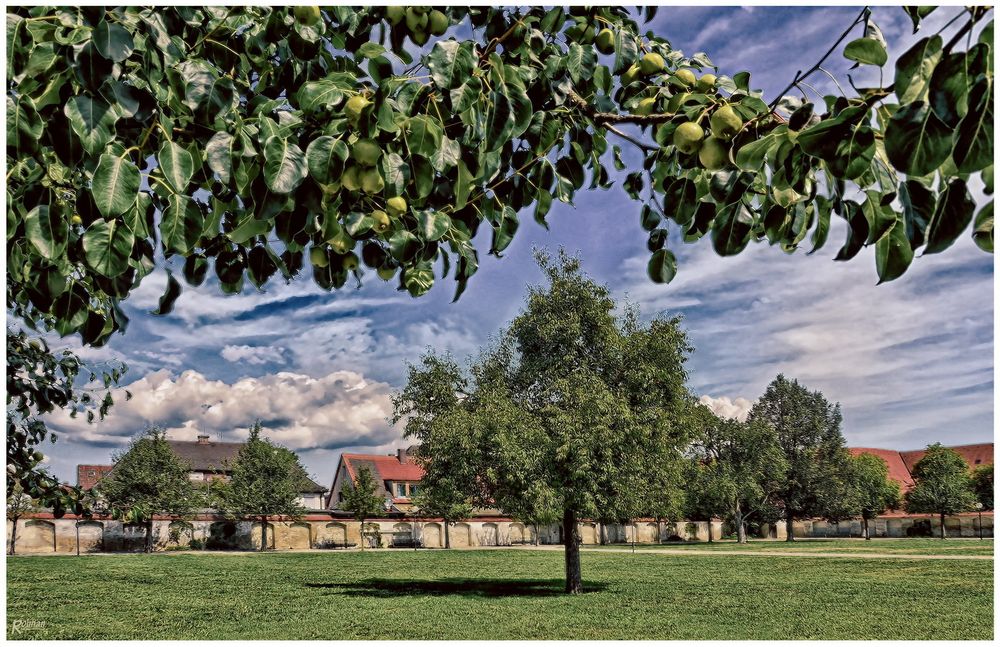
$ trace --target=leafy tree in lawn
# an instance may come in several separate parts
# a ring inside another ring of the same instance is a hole
[[[879,86],[824,96],[818,103],[784,93],[802,89],[833,53],[883,71],[889,45],[864,7],[818,63],[802,71],[770,101],[753,87],[748,71],[718,70],[704,52],[688,57],[639,23],[657,14],[654,6],[640,16],[622,7],[449,7],[401,20],[395,7],[313,7],[304,13],[288,7],[18,7],[8,10],[7,301],[11,313],[33,328],[80,334],[86,345],[100,346],[128,323],[119,305],[161,259],[182,258],[185,282],[199,286],[212,269],[226,294],[307,272],[324,289],[340,288],[365,265],[415,296],[431,289],[436,261],[457,281],[456,298],[479,268],[474,240],[480,227],[491,230],[490,254],[502,255],[528,213],[544,226],[553,202],[572,204],[579,191],[619,185],[633,202],[650,254],[648,273],[653,282],[671,281],[678,267],[666,239],[693,242],[708,237],[719,255],[738,254],[756,240],[792,251],[809,239],[813,252],[826,244],[833,215],[844,218],[850,232],[836,259],[845,261],[872,244],[880,282],[902,276],[917,252],[939,253],[970,227],[977,246],[993,252],[992,202],[977,209],[966,184],[974,179],[993,195],[991,8],[905,8],[916,30],[930,11],[955,11],[950,30],[923,38],[901,55]],[[26,430],[8,426],[8,448],[44,439],[45,429],[36,423]],[[169,314],[182,288],[170,272],[156,313]],[[30,491],[30,447],[16,462]],[[79,497],[68,492],[59,506],[71,508]]]
[[[278,516],[297,518],[305,511],[299,500],[306,474],[294,452],[276,445],[268,439],[261,437],[261,426],[258,421],[251,428],[248,440],[241,448],[231,466],[231,479],[221,491],[223,508],[230,517],[255,519],[261,526],[261,552],[267,549],[267,525],[269,517]]]
[[[978,466],[972,473],[973,487],[978,502],[982,504],[984,510],[993,510],[994,493],[993,470],[993,464]]]
[[[461,430],[459,425],[441,424],[436,434],[431,432],[431,426],[438,420],[457,413],[460,400],[465,394],[467,383],[460,368],[449,355],[440,356],[428,351],[422,358],[419,365],[409,365],[406,387],[393,396],[394,409],[391,421],[394,425],[404,420],[404,438],[417,440],[419,443],[415,458],[424,470],[419,492],[413,501],[423,514],[442,517],[444,524],[446,548],[450,548],[450,524],[470,515],[477,488],[476,473],[479,452],[471,435]]]
[[[353,512],[354,518],[359,522],[361,530],[361,549],[364,549],[365,530],[364,525],[366,519],[378,516],[385,511],[383,500],[377,493],[377,485],[369,469],[365,467],[360,467],[352,482],[352,487],[348,488],[343,492],[344,499],[340,506],[345,510]]]
[[[464,395],[450,412],[438,415],[427,428],[430,449],[438,435],[463,433],[469,436],[468,446],[476,453],[476,501],[485,501],[518,519],[561,519],[566,559],[566,591],[574,594],[582,591],[578,523],[581,518],[629,519],[641,511],[646,495],[663,482],[654,466],[676,464],[687,439],[682,413],[690,404],[684,365],[690,347],[677,319],[657,319],[642,325],[633,307],[617,318],[609,292],[582,273],[578,259],[561,254],[557,260],[539,252],[538,261],[547,279],[546,286],[530,288],[524,309],[470,368]],[[428,455],[432,467],[438,456]]]
[[[200,506],[201,500],[189,477],[190,467],[173,452],[162,429],[152,427],[132,440],[128,449],[113,456],[114,467],[110,473],[102,478],[96,489],[100,494],[112,517],[128,523],[144,523],[146,530],[145,550],[152,551],[154,515],[163,515],[179,518],[187,517]]]
[[[749,419],[751,423],[768,425],[774,430],[787,466],[783,483],[776,494],[787,527],[787,541],[793,541],[793,520],[821,516],[835,517],[837,512],[832,507],[845,490],[842,474],[846,473],[848,456],[844,447],[845,441],[840,428],[842,420],[839,405],[831,405],[820,391],[811,392],[795,380],[790,380],[780,374],[770,383],[762,397],[754,404]]]
[[[689,486],[690,506],[707,517],[720,516],[730,519],[736,530],[739,543],[747,543],[746,525],[750,521],[772,521],[777,518],[777,499],[786,478],[787,462],[773,427],[759,421],[746,422],[718,417],[706,407],[699,406],[699,437],[694,446],[694,460],[691,468],[692,478]]]
[[[18,521],[27,514],[37,511],[39,507],[35,501],[26,493],[20,482],[15,480],[12,485],[6,490],[6,520],[11,523],[11,536],[9,545],[8,554],[15,555],[16,547],[18,525]]]
[[[945,516],[972,510],[976,502],[976,497],[972,487],[972,482],[967,464],[960,454],[938,443],[927,447],[925,455],[917,462],[912,471],[914,486],[906,495],[906,507],[908,511],[919,513],[934,513],[940,515],[940,539],[946,539]]]
[[[870,521],[888,510],[898,507],[900,503],[900,484],[888,477],[888,465],[882,458],[868,453],[862,453],[852,457],[849,471],[851,486],[855,493],[858,511],[862,519],[865,540],[871,540]]]

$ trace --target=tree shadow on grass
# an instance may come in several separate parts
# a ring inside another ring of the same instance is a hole
[[[437,580],[407,580],[373,579],[354,582],[336,583],[305,583],[306,588],[330,589],[337,594],[366,597],[391,597],[417,595],[446,596],[454,595],[468,597],[540,597],[565,595],[565,582],[561,579],[537,580],[509,579],[479,579],[452,578]],[[605,583],[591,582],[584,585],[584,593],[603,591],[606,587]]]

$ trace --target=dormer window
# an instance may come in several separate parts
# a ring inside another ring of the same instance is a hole
[[[406,483],[396,482],[394,485],[395,498],[404,498],[407,496],[406,491]]]

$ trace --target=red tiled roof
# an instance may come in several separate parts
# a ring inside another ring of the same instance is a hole
[[[89,489],[95,486],[99,480],[109,473],[112,469],[114,465],[78,465],[77,470],[77,485],[84,489]]]
[[[883,459],[886,463],[888,467],[888,477],[898,482],[904,491],[909,490],[913,485],[913,480],[911,476],[910,471],[901,457],[899,452],[895,450],[891,450],[874,448],[849,448],[849,451],[853,457],[862,454],[868,454],[876,456]]]
[[[414,462],[401,463],[397,456],[370,455],[358,454],[343,454],[343,459],[352,478],[356,478],[356,468],[364,466],[372,469],[374,478],[383,481],[420,481],[424,475],[424,469]]]
[[[960,454],[972,470],[981,465],[989,465],[994,463],[993,457],[994,447],[993,443],[982,443],[947,447]],[[920,450],[904,451],[900,452],[903,461],[907,468],[911,473],[916,464],[926,453],[925,449]]]

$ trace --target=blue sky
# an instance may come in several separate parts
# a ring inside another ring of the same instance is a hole
[[[105,349],[80,349],[72,339],[62,340],[94,363],[120,357],[131,366],[126,379],[135,398],[118,404],[103,424],[54,419],[61,440],[47,449],[49,466],[62,478],[74,482],[76,463],[101,463],[149,423],[165,426],[173,437],[192,439],[200,432],[225,440],[242,440],[251,421],[260,417],[272,438],[299,452],[313,477],[330,482],[339,453],[346,449],[384,453],[403,443],[398,432],[387,424],[390,394],[401,385],[407,361],[415,361],[428,346],[463,358],[473,353],[519,311],[527,285],[542,280],[531,258],[535,246],[579,252],[589,273],[622,297],[638,303],[644,315],[681,313],[696,350],[690,362],[692,388],[721,412],[740,415],[780,371],[844,406],[844,432],[850,444],[908,449],[939,441],[952,444],[993,440],[993,258],[977,249],[966,234],[946,253],[916,259],[904,278],[877,288],[872,249],[843,264],[831,261],[847,232],[837,221],[826,247],[812,256],[789,254],[758,243],[736,258],[716,257],[707,240],[693,245],[671,245],[680,260],[678,277],[669,286],[652,285],[645,276],[647,253],[637,205],[617,189],[578,194],[576,208],[556,203],[549,216],[551,231],[542,230],[526,213],[515,241],[502,259],[485,256],[489,241],[480,238],[481,267],[461,301],[451,305],[454,281],[440,281],[428,296],[415,300],[369,273],[362,288],[325,293],[306,278],[227,298],[212,284],[184,290],[171,316],[149,316],[166,282],[160,269],[124,304],[132,324]],[[662,7],[652,28],[688,54],[705,50],[724,74],[749,69],[753,85],[771,99],[799,70],[813,64],[855,15],[857,8]],[[882,7],[874,10],[894,59],[914,41],[908,19],[898,7]],[[920,35],[935,31],[954,10],[933,13]],[[844,82],[849,64],[836,52],[828,68]],[[877,81],[877,71],[854,70],[858,86]],[[833,85],[821,74],[810,80],[824,93]]]

